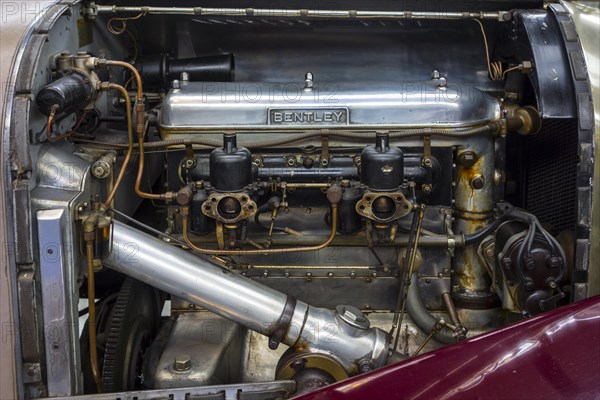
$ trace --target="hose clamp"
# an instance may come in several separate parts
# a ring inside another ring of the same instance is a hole
[[[285,305],[281,314],[276,324],[273,334],[269,338],[269,348],[272,350],[276,350],[283,339],[290,326],[296,305],[296,298],[288,294]]]

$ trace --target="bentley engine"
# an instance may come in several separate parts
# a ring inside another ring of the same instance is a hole
[[[589,99],[561,6],[535,7],[528,1],[458,2],[441,11],[430,1],[399,10],[394,2],[333,2],[273,7],[256,3],[251,8],[180,2],[131,2],[126,6],[109,2],[60,3],[48,15],[44,39],[30,45],[30,62],[17,81],[30,93],[20,106],[25,135],[12,166],[19,264],[19,313],[31,325],[23,338],[24,363],[40,372],[26,382],[28,397],[143,391],[167,396],[183,390],[194,398],[287,398],[509,325],[587,296],[587,250],[590,228],[588,186],[592,168]]]

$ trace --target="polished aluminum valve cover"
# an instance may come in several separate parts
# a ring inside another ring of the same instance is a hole
[[[500,108],[498,100],[470,85],[456,84],[445,85],[444,80],[433,79],[421,82],[357,82],[301,84],[297,83],[237,82],[229,83],[207,82],[177,82],[167,95],[163,104],[160,120],[162,134],[223,130],[272,131],[310,129],[345,129],[360,130],[424,127],[453,128],[481,124],[500,118]]]

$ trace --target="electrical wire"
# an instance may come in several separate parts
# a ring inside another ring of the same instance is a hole
[[[523,238],[522,243],[517,253],[517,259],[519,263],[525,263],[533,259],[532,254],[533,243],[537,237],[544,240],[550,246],[552,255],[558,255],[562,261],[562,267],[559,274],[554,281],[559,281],[563,279],[566,269],[566,256],[563,249],[555,238],[543,228],[537,217],[532,214],[520,209],[512,208],[504,213],[507,217],[522,221],[528,224],[529,226]],[[521,267],[514,269],[519,280],[523,282],[530,280],[524,274]]]
[[[49,139],[52,132],[52,125],[57,109],[58,111],[59,105],[55,104],[51,106],[50,110],[50,114],[48,115],[47,122],[47,136]]]
[[[55,142],[59,140],[66,139],[70,137],[74,134],[78,132],[77,131],[81,124],[84,118],[89,112],[91,110],[85,110],[77,121],[73,128],[69,131],[64,134],[56,136],[54,136],[48,135],[47,137],[50,142]]]
[[[487,37],[485,30],[481,21],[477,19],[472,19],[479,24],[482,35],[485,48],[487,65],[488,69],[488,73],[491,80],[496,81],[504,80],[507,73],[515,70],[522,69],[524,65],[520,64],[512,67],[505,70],[503,68],[502,62],[498,61],[494,62],[491,61],[488,42]]]
[[[146,15],[146,12],[143,12],[133,17],[114,17],[110,19],[107,23],[107,28],[109,32],[115,35],[121,35],[126,32],[133,44],[134,50],[134,55],[131,61],[133,63],[137,60],[138,52],[138,45],[136,37],[127,29],[127,21],[136,20]],[[120,27],[113,25],[117,21],[121,23]]]

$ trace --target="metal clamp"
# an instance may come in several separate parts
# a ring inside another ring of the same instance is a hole
[[[296,306],[296,298],[288,294],[287,296],[286,302],[281,315],[278,320],[275,329],[273,333],[269,338],[269,348],[272,350],[277,350],[279,343],[283,340],[284,336],[289,328]]]

